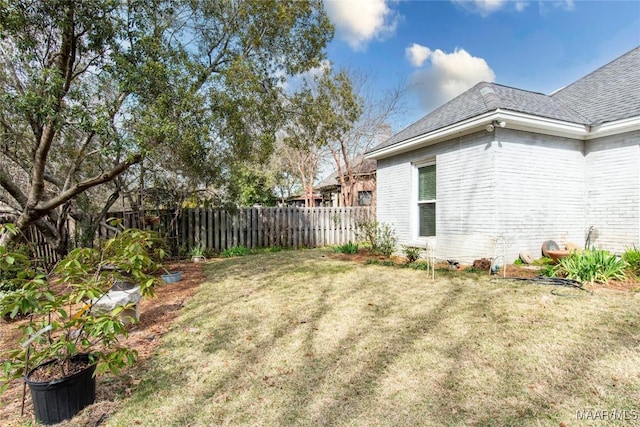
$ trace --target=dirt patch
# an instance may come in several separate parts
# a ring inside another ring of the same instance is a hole
[[[71,420],[60,424],[60,426],[98,426],[113,412],[118,409],[120,397],[129,395],[138,382],[138,377],[146,362],[160,343],[160,338],[165,334],[183,306],[196,293],[198,286],[206,279],[202,272],[204,264],[187,262],[170,264],[164,267],[171,271],[183,270],[183,279],[179,282],[156,286],[156,298],[144,298],[139,305],[140,321],[132,326],[129,336],[123,343],[131,346],[138,351],[138,363],[118,377],[106,375],[97,378],[96,395],[96,402]],[[0,424],[7,427],[23,425],[29,420],[35,422],[31,400],[28,395],[25,401],[25,416],[20,418],[23,385],[23,381],[15,381],[9,390],[0,396]],[[18,329],[21,322],[7,322],[0,319],[0,348],[5,349],[14,347],[20,336]]]

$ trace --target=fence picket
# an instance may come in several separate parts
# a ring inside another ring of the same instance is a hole
[[[163,231],[167,238],[177,243],[175,250],[182,246],[188,249],[200,243],[210,249],[220,252],[233,246],[245,246],[250,248],[276,246],[296,248],[303,247],[316,247],[343,244],[357,239],[356,228],[360,219],[369,217],[372,212],[367,207],[313,208],[281,207],[269,208],[256,207],[239,209],[234,212],[208,208],[185,209],[179,212],[165,211],[157,213],[161,223],[156,225],[156,229]],[[123,222],[134,226],[138,222],[135,212],[114,212],[110,216],[123,218]],[[100,227],[99,232],[101,238],[113,236],[113,231],[106,227]],[[39,244],[43,249],[43,257],[50,257],[52,253]],[[173,227],[171,221],[176,221]]]

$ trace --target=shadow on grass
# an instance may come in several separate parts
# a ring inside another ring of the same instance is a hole
[[[475,282],[473,278],[447,277],[447,282],[425,284],[423,289],[405,289],[366,282],[368,278],[387,277],[394,281],[424,273],[417,271],[392,272],[381,267],[363,266],[324,259],[320,250],[303,253],[268,254],[218,262],[206,268],[211,281],[189,305],[165,346],[167,355],[158,358],[127,406],[146,409],[157,395],[166,396],[196,387],[198,391],[164,415],[163,422],[172,425],[198,425],[209,423],[280,425],[534,425],[576,421],[566,417],[585,407],[571,408],[572,402],[593,406],[604,403],[628,410],[637,394],[617,393],[605,377],[600,384],[589,371],[602,372],[598,364],[622,351],[633,352],[640,344],[637,328],[637,307],[629,312],[611,310],[599,300],[558,300],[548,295],[548,288],[524,287],[505,282],[498,286]],[[419,381],[421,376],[433,376],[416,401],[393,401],[381,393],[394,367],[401,365],[413,376],[396,380]],[[355,301],[359,320],[342,335],[336,333],[330,348],[317,348],[327,330],[327,321],[346,300]],[[403,360],[421,351],[430,353],[439,365],[433,368],[407,366]],[[335,285],[340,276],[359,269],[349,287]],[[197,357],[220,356],[216,366],[199,366]],[[277,353],[290,364],[276,369],[267,358]],[[188,351],[171,356],[172,347],[191,346],[192,356]],[[207,329],[206,317],[216,317],[215,329]],[[638,369],[635,376],[621,386],[638,385]],[[609,332],[594,342],[594,331]],[[294,354],[287,353],[294,342],[300,349]],[[306,294],[306,299],[295,299],[296,292]],[[203,371],[189,375],[192,367]]]

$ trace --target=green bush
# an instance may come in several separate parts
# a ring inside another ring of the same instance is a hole
[[[357,223],[356,235],[358,239],[362,241],[372,250],[377,245],[378,225],[377,221],[364,220]]]
[[[404,255],[407,259],[408,263],[413,263],[420,258],[420,249],[416,247],[414,247],[403,245],[403,253]]]
[[[334,252],[338,253],[351,254],[357,254],[358,252],[358,244],[356,243],[352,243],[350,240],[348,243],[338,246],[334,247]]]
[[[91,363],[96,363],[96,375],[109,371],[117,375],[120,369],[133,364],[137,357],[137,350],[122,343],[121,338],[126,338],[129,332],[126,324],[135,323],[136,319],[125,314],[133,305],[119,306],[109,312],[94,310],[95,301],[107,295],[114,283],[118,281],[130,281],[137,285],[142,296],[152,296],[157,279],[145,272],[154,272],[160,267],[150,256],[157,238],[157,233],[134,229],[123,229],[120,233],[95,248],[76,248],[57,264],[51,277],[34,271],[27,282],[20,280],[21,288],[17,291],[3,294],[0,304],[0,315],[13,319],[28,313],[27,321],[20,329],[22,337],[16,340],[16,347],[0,350],[0,357],[3,361],[0,371],[0,393],[8,388],[11,380],[24,377],[26,362],[36,366],[45,361],[53,360],[50,373],[55,378],[61,378],[65,376],[73,358],[79,354],[90,354]],[[52,287],[55,282],[49,282],[52,276],[66,285],[54,291]],[[26,347],[17,343],[30,342]],[[47,330],[48,334],[37,333]]]
[[[595,283],[606,283],[610,280],[624,280],[626,277],[627,262],[623,259],[604,250],[593,249],[579,253],[575,252],[565,258],[561,258],[554,270],[556,275],[561,275],[567,278],[582,282]]]
[[[395,249],[397,242],[397,238],[393,229],[387,224],[380,224],[378,227],[376,246],[371,249],[374,253],[382,255],[386,257],[390,257],[393,253]]]
[[[17,245],[10,248],[4,247],[0,247],[0,292],[12,292],[22,288],[22,286],[35,276],[37,272],[32,266],[28,247],[24,245]],[[7,233],[17,233],[15,227],[11,224],[4,225],[0,224],[0,235]]]
[[[380,223],[376,221],[363,221],[358,223],[356,234],[359,240],[364,241],[370,248],[373,253],[388,257],[393,254],[397,241],[394,231],[389,224]]]
[[[230,257],[236,257],[249,255],[253,252],[248,248],[243,246],[235,246],[237,247],[232,247],[224,250],[221,255],[221,256],[225,258]]]
[[[633,248],[628,248],[625,252],[622,257],[627,264],[629,271],[637,277],[640,277],[640,250],[634,246]]]

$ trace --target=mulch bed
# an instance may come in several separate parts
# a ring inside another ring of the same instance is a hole
[[[371,260],[377,260],[379,261],[390,260],[397,264],[403,264],[407,262],[406,257],[394,256],[387,258],[381,256],[372,254],[366,249],[360,248],[356,254],[335,253],[330,255],[331,258],[365,264]],[[501,268],[499,275],[500,277],[523,278],[533,278],[539,275],[540,267],[532,265],[511,265],[506,265],[506,275]],[[585,285],[589,290],[600,289],[610,289],[620,291],[636,291],[640,290],[640,281],[632,279],[628,279],[624,281],[611,281],[606,284],[601,284]],[[436,264],[436,269],[448,269],[449,265],[445,262]],[[472,266],[460,264],[457,271],[463,272],[467,268]]]

